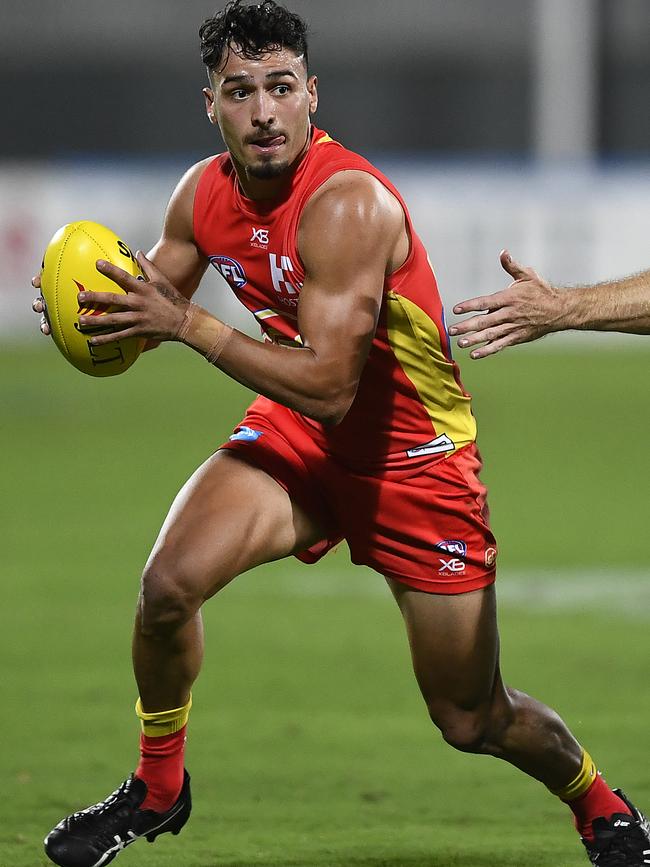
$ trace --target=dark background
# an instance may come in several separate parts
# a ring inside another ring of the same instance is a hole
[[[320,76],[321,104],[317,121],[350,147],[365,152],[414,152],[434,156],[528,156],[533,150],[534,61],[536,0],[405,0],[391,3],[372,0],[294,0],[288,5],[311,23],[311,69]],[[63,3],[25,0],[3,4],[0,34],[0,91],[3,95],[0,158],[34,158],[124,153],[169,156],[201,154],[215,150],[215,132],[203,118],[204,69],[199,59],[197,30],[203,19],[222,5],[198,0],[114,0],[110,4],[73,0]],[[597,10],[596,63],[596,151],[599,156],[638,157],[650,151],[650,3],[646,0],[589,0]],[[566,0],[567,12],[576,0]]]

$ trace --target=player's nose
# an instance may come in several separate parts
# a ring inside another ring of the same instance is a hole
[[[274,102],[270,94],[263,92],[258,94],[252,102],[252,112],[251,121],[254,127],[264,127],[271,126],[275,118],[275,107]]]

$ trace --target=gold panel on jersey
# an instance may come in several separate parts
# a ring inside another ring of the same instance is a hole
[[[391,291],[386,295],[388,337],[391,348],[402,369],[417,391],[419,397],[431,420],[437,435],[446,435],[452,442],[456,450],[474,441],[476,437],[476,423],[470,407],[470,398],[464,395],[454,375],[454,366],[446,357],[442,349],[439,331],[434,321],[416,304],[406,297]]]

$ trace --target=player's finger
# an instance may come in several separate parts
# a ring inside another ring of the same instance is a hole
[[[133,336],[143,336],[137,332],[139,331],[135,326],[127,329],[114,332],[109,332],[105,334],[101,334],[95,335],[90,339],[90,343],[94,346],[99,346],[114,342]]]
[[[106,276],[126,291],[136,293],[140,291],[144,283],[117,266],[102,259],[96,261],[96,267],[98,271]]]
[[[153,282],[168,281],[165,276],[147,257],[140,249],[136,253],[136,259],[142,270],[148,282]]]
[[[78,293],[77,298],[78,302],[89,308],[93,308],[107,306],[116,306],[120,308],[130,309],[134,309],[137,304],[137,300],[128,294],[104,292],[96,292],[84,291]]]
[[[491,295],[481,296],[461,301],[453,307],[454,314],[462,314],[470,312],[495,310],[502,306],[503,300],[502,292],[497,292]]]
[[[120,331],[134,324],[134,315],[132,311],[102,314],[101,316],[87,315],[81,315],[78,319],[80,329],[89,328],[110,328],[114,331]]]
[[[530,270],[525,268],[515,261],[508,250],[504,249],[500,254],[500,263],[505,271],[516,280],[527,277]]]
[[[31,283],[34,288],[39,289],[41,288],[41,274],[39,273],[32,278]]]
[[[51,334],[51,330],[48,322],[45,315],[42,315],[40,321],[40,331],[46,336]]]
[[[42,296],[37,296],[32,303],[32,310],[37,313],[44,313],[44,305]]]

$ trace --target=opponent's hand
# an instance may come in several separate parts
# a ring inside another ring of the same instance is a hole
[[[47,319],[45,304],[43,297],[40,294],[32,303],[32,308],[35,313],[40,314],[40,330],[45,335],[49,335],[51,332],[49,323]],[[41,286],[41,276],[40,273],[34,276],[31,281],[33,288],[40,290]]]
[[[460,302],[453,309],[456,314],[484,311],[452,326],[449,331],[452,336],[462,335],[457,344],[462,348],[483,344],[469,354],[474,359],[480,359],[496,353],[507,347],[535,340],[558,328],[563,294],[541,277],[531,268],[522,266],[515,262],[508,251],[504,250],[500,255],[500,262],[505,271],[514,279],[506,289],[487,296],[481,296]]]
[[[97,260],[96,268],[128,293],[126,295],[108,292],[79,292],[78,297],[79,304],[90,308],[100,305],[111,306],[118,309],[101,317],[101,326],[110,329],[108,333],[95,335],[91,339],[92,345],[102,345],[127,337],[147,337],[149,342],[171,340],[176,337],[190,302],[183,296],[142,252],[138,252],[136,258],[146,277],[146,281],[134,277],[115,265],[104,260]],[[78,318],[80,326],[98,326],[97,317],[83,315]]]

